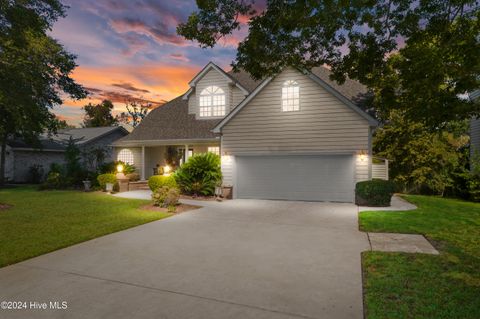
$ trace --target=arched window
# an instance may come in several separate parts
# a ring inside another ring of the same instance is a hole
[[[295,111],[299,111],[299,86],[297,82],[293,80],[289,80],[284,82],[282,89],[282,111],[285,112]]]
[[[132,151],[128,149],[122,149],[118,154],[117,156],[117,160],[122,162],[127,163],[131,165],[134,165],[134,157]]]
[[[199,105],[200,103],[199,116],[202,117],[217,117],[225,115],[226,107],[226,102],[225,95],[224,91],[220,88],[216,86],[209,86],[203,90],[200,94]]]

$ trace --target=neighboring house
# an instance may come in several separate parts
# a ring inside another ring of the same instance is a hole
[[[208,63],[189,83],[190,89],[183,95],[152,111],[131,134],[115,142],[118,159],[135,164],[143,180],[152,175],[157,165],[165,165],[166,147],[175,147],[182,152],[184,160],[196,153],[210,151],[221,155],[223,185],[233,187],[233,198],[249,198],[353,202],[355,183],[372,178],[372,157],[371,136],[377,122],[354,103],[361,101],[367,90],[357,82],[348,79],[342,86],[329,79],[329,71],[325,68],[315,68],[310,72],[301,72],[293,68],[286,68],[279,75],[255,82],[246,72],[226,72],[213,63]]]
[[[477,156],[480,156],[480,119],[476,118],[478,119],[471,119],[470,126],[470,144],[471,158],[473,158]],[[470,99],[473,100],[480,100],[480,90],[477,90],[470,94]]]
[[[99,164],[98,161],[102,161],[101,156],[96,155],[103,155],[103,161],[110,161],[114,159],[113,154],[113,142],[127,135],[128,131],[122,127],[98,127],[94,128],[80,128],[60,130],[57,134],[52,136],[44,135],[40,136],[40,147],[31,145],[21,140],[16,140],[9,142],[7,146],[6,169],[6,176],[8,180],[15,182],[29,182],[31,168],[37,165],[44,177],[48,172],[52,163],[65,164],[65,152],[66,146],[70,138],[75,141],[81,152],[81,159],[87,168],[92,168]]]

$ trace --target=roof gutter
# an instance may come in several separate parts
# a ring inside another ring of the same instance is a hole
[[[157,146],[174,145],[197,144],[206,144],[214,142],[219,142],[220,140],[218,136],[213,138],[209,138],[187,139],[177,139],[155,140],[144,140],[122,141],[116,142],[111,145],[117,147],[128,147],[151,146]]]

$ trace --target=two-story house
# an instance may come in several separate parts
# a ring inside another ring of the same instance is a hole
[[[223,179],[223,185],[233,187],[233,198],[244,198],[353,202],[355,182],[371,179],[372,174],[371,137],[377,122],[354,103],[367,91],[357,82],[348,79],[342,86],[329,79],[329,71],[325,68],[315,68],[310,72],[302,72],[293,68],[287,68],[275,76],[257,82],[244,72],[226,72],[213,63],[209,63],[189,82],[190,90],[151,112],[133,132],[115,143],[118,159],[136,165],[143,181],[152,175],[157,165],[165,165],[166,148],[172,146],[181,151],[185,160],[196,153],[213,152],[221,156]]]

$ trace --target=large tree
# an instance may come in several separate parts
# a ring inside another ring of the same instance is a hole
[[[403,188],[403,191],[412,192],[419,192],[428,191],[443,195],[446,189],[454,187],[457,178],[466,173],[468,158],[468,121],[456,121],[448,123],[443,129],[433,132],[429,130],[422,124],[406,120],[403,111],[392,111],[386,125],[377,130],[374,140],[374,150],[376,154],[390,160],[390,178]]]
[[[95,104],[89,103],[83,107],[85,114],[83,124],[84,127],[93,127],[114,126],[118,125],[118,118],[112,115],[112,110],[113,112],[114,107],[113,103],[109,100],[103,100],[100,104]]]
[[[176,32],[190,40],[196,40],[203,47],[213,47],[219,39],[230,35],[241,26],[240,21],[248,19],[248,36],[239,43],[236,59],[233,63],[234,69],[245,69],[258,79],[274,74],[288,65],[306,69],[327,64],[333,72],[332,77],[341,83],[347,76],[368,86],[374,94],[374,104],[380,117],[387,118],[391,109],[401,109],[407,119],[426,124],[429,129],[436,129],[451,120],[459,120],[480,114],[480,104],[464,98],[464,94],[480,86],[480,4],[478,0],[435,0],[431,1],[405,0],[323,0],[289,1],[267,0],[265,9],[259,12],[253,10],[253,1],[237,0],[197,0],[198,11],[192,13],[186,22],[179,25]]]
[[[0,0],[0,146],[1,150],[0,163],[0,185],[4,183],[5,169],[5,152],[8,139],[15,137],[20,137],[27,141],[32,142],[38,141],[37,136],[46,130],[55,131],[58,124],[52,110],[53,106],[62,104],[62,93],[75,99],[86,97],[86,91],[69,76],[76,66],[75,61],[75,56],[67,52],[60,43],[47,34],[56,20],[65,15],[65,7],[57,0]]]

